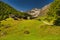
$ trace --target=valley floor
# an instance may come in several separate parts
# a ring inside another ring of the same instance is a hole
[[[43,23],[42,21],[36,20],[32,19],[34,20],[25,20],[21,19],[19,20],[15,20],[11,18],[8,18],[8,19],[1,21],[0,32],[0,40],[60,40],[60,27],[58,26],[50,26]]]

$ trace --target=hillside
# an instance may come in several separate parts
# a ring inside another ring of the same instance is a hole
[[[51,18],[49,19],[51,21],[51,20],[54,20],[54,23],[55,25],[60,26],[60,0],[54,0],[54,2],[53,1],[49,9],[49,10],[47,14],[48,14],[47,18]],[[55,19],[55,20],[54,20]]]
[[[0,2],[0,21],[6,19],[7,17],[8,19],[11,13],[12,15],[10,16],[14,16],[21,17],[25,15],[23,12],[18,11],[9,5],[1,1]]]
[[[0,40],[54,40],[52,39],[56,40],[60,39],[60,27],[58,26],[50,26],[45,24],[41,21],[35,20],[15,20],[11,18],[8,18],[8,20],[7,18],[5,22],[5,20],[1,21],[0,30]]]

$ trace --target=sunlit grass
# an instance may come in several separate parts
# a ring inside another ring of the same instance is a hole
[[[11,18],[8,18],[8,19],[1,21],[1,24],[4,26],[0,27],[1,32],[0,32],[1,33],[6,32],[8,33],[6,35],[5,33],[2,37],[0,33],[0,36],[0,40],[60,40],[60,27],[58,26],[52,26],[46,25],[42,22],[38,20],[32,19],[34,20],[15,20]],[[28,31],[30,33],[25,33],[25,31]],[[7,28],[6,27],[7,25],[11,26]]]

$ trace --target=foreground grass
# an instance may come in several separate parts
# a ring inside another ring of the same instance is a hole
[[[1,25],[2,24],[0,28],[1,32],[0,30],[0,40],[60,40],[60,27],[58,26],[50,26],[46,25],[42,22],[37,20],[22,20],[24,19],[20,20],[13,20],[12,18],[8,18],[8,19],[1,21]],[[4,34],[2,34],[3,32]],[[4,32],[5,32],[6,33],[4,33]]]

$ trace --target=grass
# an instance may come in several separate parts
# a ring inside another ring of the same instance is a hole
[[[0,27],[0,31],[1,29],[0,33],[0,40],[60,40],[60,27],[58,26],[51,26],[47,25],[40,21],[36,20],[32,19],[34,20],[22,20],[24,19],[20,20],[15,20],[11,18],[8,18],[8,19],[1,21],[2,27]],[[6,32],[6,34],[2,35],[1,33],[3,33]],[[7,26],[8,25],[10,26]],[[7,28],[6,29],[6,27],[7,27]],[[28,34],[28,32],[29,32],[29,33]]]

